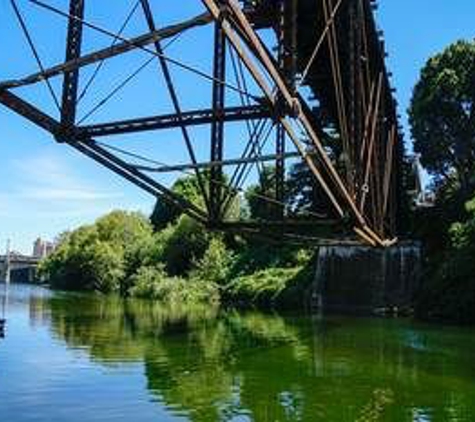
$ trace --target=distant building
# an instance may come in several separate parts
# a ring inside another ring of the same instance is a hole
[[[33,247],[33,257],[40,258],[44,258],[50,255],[54,250],[55,246],[53,242],[45,241],[40,238],[39,238],[34,242]]]

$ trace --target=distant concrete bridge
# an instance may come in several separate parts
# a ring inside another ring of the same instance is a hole
[[[23,272],[23,281],[33,282],[35,278],[36,274],[36,269],[41,259],[42,258],[36,257],[28,256],[17,254],[12,254],[8,255],[0,255],[0,280],[8,283],[11,279],[12,273]]]

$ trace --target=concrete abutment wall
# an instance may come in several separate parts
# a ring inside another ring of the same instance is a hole
[[[417,242],[402,242],[394,246],[386,249],[379,249],[358,245],[326,246],[320,248],[317,256],[316,271],[312,296],[313,306],[322,308],[323,310],[367,313],[395,313],[408,312],[412,307],[415,292],[419,286],[422,270],[422,245]]]

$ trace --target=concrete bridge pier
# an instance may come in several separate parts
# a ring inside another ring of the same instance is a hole
[[[8,260],[1,263],[0,264],[0,280],[8,284],[11,282],[11,268],[9,264]]]
[[[6,255],[4,256],[0,256],[0,282],[8,284],[12,281],[15,281],[31,283],[35,282],[36,278],[36,269],[39,262],[39,258],[33,257],[14,255],[10,256]]]
[[[313,306],[321,308],[328,311],[382,314],[403,314],[411,312],[412,308],[414,295],[420,281],[422,265],[422,246],[417,242],[402,242],[394,246],[386,249],[379,249],[358,245],[324,246],[319,249],[312,298]]]

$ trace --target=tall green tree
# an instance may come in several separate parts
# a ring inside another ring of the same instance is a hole
[[[155,205],[154,209],[150,218],[153,226],[156,231],[162,230],[168,225],[177,221],[182,212],[178,207],[170,203],[162,198],[158,198]],[[198,181],[195,176],[188,176],[177,179],[171,189],[175,193],[201,208],[204,208],[204,200],[201,194]]]
[[[279,214],[279,208],[282,206],[275,201],[276,192],[275,181],[275,168],[272,166],[265,166],[261,172],[258,184],[250,186],[246,192],[245,196],[248,204],[251,218],[257,220],[269,220],[276,219]]]
[[[196,175],[191,175],[177,179],[171,189],[175,193],[203,210],[206,208],[205,202]],[[183,213],[181,209],[175,206],[162,198],[158,198],[155,205],[154,209],[150,218],[155,231],[159,231],[165,228],[171,223],[175,223]],[[229,219],[238,219],[240,215],[240,203],[238,195],[234,195],[229,204],[225,217]],[[222,179],[219,183],[222,185],[224,194],[228,194],[232,188],[228,187],[228,179],[226,175],[223,175]],[[206,170],[202,172],[203,179],[210,183],[210,171]],[[209,185],[206,191],[209,192]]]
[[[475,185],[475,42],[458,41],[440,53],[430,59],[422,70],[420,80],[415,87],[409,111],[411,125],[415,151],[421,154],[421,162],[426,169],[440,181],[444,181],[449,177],[456,177],[462,191],[467,197]]]
[[[309,166],[304,161],[300,161],[291,166],[286,183],[286,205],[290,215],[296,218],[315,218],[316,214],[323,216],[327,215],[332,206],[326,194],[318,183]]]

